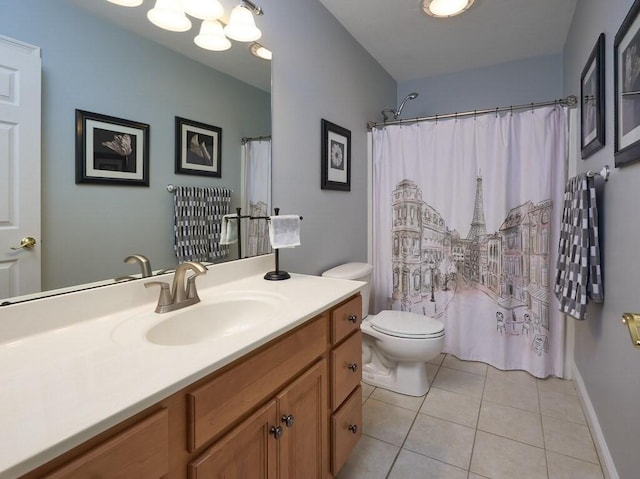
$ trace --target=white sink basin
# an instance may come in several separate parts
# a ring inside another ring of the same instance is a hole
[[[230,338],[244,333],[276,318],[286,300],[279,295],[254,291],[226,292],[214,298],[202,298],[202,302],[169,313],[159,314],[151,312],[129,318],[113,333],[117,340],[129,342],[140,336],[150,343],[167,346],[191,345],[216,339]]]

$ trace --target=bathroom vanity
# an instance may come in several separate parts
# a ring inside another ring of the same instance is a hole
[[[3,437],[0,442],[0,478],[17,477],[80,478],[91,477],[200,479],[222,477],[297,478],[327,478],[336,475],[361,434],[361,310],[360,283],[299,275],[285,281],[266,281],[261,278],[273,257],[246,260],[212,267],[199,285],[202,302],[183,310],[188,316],[153,314],[154,300],[140,281],[89,292],[77,293],[76,306],[82,310],[84,301],[106,295],[95,307],[104,309],[103,314],[62,324],[55,321],[50,330],[21,333],[6,327],[5,307],[0,308],[0,380],[7,393],[0,414]],[[201,328],[198,337],[159,331],[168,324],[193,324],[194,329],[206,327],[194,321],[199,311],[209,316],[227,306],[229,297],[238,302],[237,322],[222,320],[212,334]],[[269,311],[264,322],[243,316],[244,305],[253,302]],[[49,305],[48,309],[72,315],[69,299]],[[107,311],[114,297],[120,297],[126,310]],[[24,303],[27,317],[38,309],[34,303]],[[142,296],[143,304],[131,304],[137,291]],[[25,316],[25,329],[35,328],[35,322]],[[13,360],[16,368],[6,366]]]

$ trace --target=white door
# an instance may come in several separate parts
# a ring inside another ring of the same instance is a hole
[[[41,290],[40,255],[40,212],[41,98],[41,61],[39,48],[0,36],[0,303],[4,298],[36,292]],[[30,239],[36,240],[34,246]]]

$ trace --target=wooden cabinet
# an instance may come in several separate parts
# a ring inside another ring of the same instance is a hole
[[[325,479],[337,473],[361,435],[361,335],[360,331],[361,299],[358,295],[261,347],[48,463],[25,475],[22,479],[48,478],[53,479],[216,479],[220,478],[293,479]]]
[[[335,476],[344,464],[349,454],[361,436],[362,432],[362,405],[360,384],[362,376],[362,335],[359,328],[362,318],[362,298],[358,295],[335,309],[331,312],[331,394],[330,408],[331,412],[331,473]]]
[[[168,419],[166,409],[162,409],[136,424],[131,426],[63,466],[41,477],[49,479],[98,479],[102,478],[117,479],[138,479],[142,478],[157,479],[167,477],[168,473],[168,455],[169,451],[168,430]]]

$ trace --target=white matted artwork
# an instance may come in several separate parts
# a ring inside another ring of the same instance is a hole
[[[176,116],[176,156],[175,173],[217,177],[221,177],[221,151],[222,129],[218,127],[182,118]]]
[[[321,189],[350,191],[351,165],[351,132],[348,130],[335,124],[323,119],[322,123],[321,158]]]

